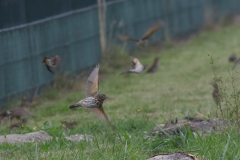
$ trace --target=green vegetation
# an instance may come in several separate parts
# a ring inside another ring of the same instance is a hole
[[[207,54],[211,54],[214,60],[214,64],[213,68],[216,74],[223,79],[226,88],[225,93],[230,95],[232,91],[231,80],[228,71],[233,65],[233,63],[228,62],[228,56],[234,52],[240,57],[240,26],[231,26],[213,32],[202,32],[185,43],[179,43],[166,47],[163,46],[161,50],[145,49],[141,55],[134,54],[142,63],[151,64],[156,56],[161,56],[160,67],[157,73],[153,74],[126,75],[120,76],[121,71],[131,63],[129,59],[123,59],[123,57],[127,57],[125,52],[120,52],[118,56],[111,55],[111,63],[103,64],[100,70],[100,92],[105,94],[109,97],[104,103],[104,109],[112,123],[117,126],[117,130],[112,130],[91,113],[83,108],[79,108],[72,110],[68,109],[68,105],[77,102],[85,97],[84,91],[85,79],[80,81],[78,85],[72,84],[68,86],[74,86],[73,90],[54,88],[46,90],[39,101],[41,102],[36,109],[31,110],[35,117],[30,119],[28,124],[25,130],[11,131],[4,125],[0,125],[0,134],[21,133],[32,132],[34,127],[36,127],[35,131],[41,130],[45,130],[52,136],[62,136],[76,134],[86,134],[95,136],[94,141],[82,141],[78,143],[70,142],[63,139],[42,143],[17,144],[13,145],[7,144],[0,145],[0,154],[3,159],[105,159],[146,159],[157,153],[202,149],[195,153],[199,159],[240,159],[240,146],[239,131],[237,127],[223,133],[213,134],[209,136],[195,137],[189,132],[184,133],[179,136],[174,136],[149,139],[144,139],[143,136],[150,132],[152,128],[158,124],[162,124],[177,117],[180,119],[188,115],[194,116],[196,112],[200,113],[208,117],[220,116],[219,111],[216,116],[217,107],[212,98],[213,87],[209,84],[214,81],[210,56]],[[66,129],[59,123],[62,120],[76,120],[80,121],[79,125],[75,128],[70,130]],[[236,66],[234,77],[237,89],[240,88],[240,74],[236,73],[240,69]],[[227,108],[226,104],[222,104],[223,109]],[[103,62],[108,63],[104,59]]]

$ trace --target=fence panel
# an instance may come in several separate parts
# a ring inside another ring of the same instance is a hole
[[[73,11],[17,27],[0,30],[0,57],[0,99],[5,99],[11,94],[20,93],[37,87],[52,81],[54,76],[46,70],[45,66],[41,64],[42,59],[46,56],[50,57],[57,54],[61,57],[62,61],[61,72],[76,72],[93,67],[101,59],[101,52],[99,32],[98,9],[97,6]],[[203,0],[199,1],[187,0],[120,0],[109,2],[107,8],[107,40],[109,45],[116,42],[118,33],[123,33],[133,37],[140,38],[149,27],[157,21],[162,20],[166,23],[165,31],[163,29],[152,36],[150,41],[160,42],[164,37],[164,32],[167,32],[171,36],[180,36],[198,30],[204,24],[206,8],[213,10],[219,19],[228,14],[240,13],[240,0]],[[73,4],[80,5],[77,1],[73,0],[71,4],[66,0],[60,0],[56,11],[52,11],[51,15],[69,10]],[[36,18],[29,18],[36,10],[32,9],[28,11],[28,22]],[[9,4],[17,6],[17,1],[13,0],[9,0]],[[26,4],[38,2],[37,0],[33,1],[25,0]],[[10,17],[21,12],[17,9]],[[23,18],[21,21],[26,21],[23,14],[17,15]],[[41,1],[41,5],[50,3],[46,1]],[[135,43],[128,43],[129,47]],[[4,12],[0,9],[0,13]],[[46,16],[51,13],[46,13]],[[50,6],[55,3],[52,2]],[[1,9],[3,5],[0,5]]]

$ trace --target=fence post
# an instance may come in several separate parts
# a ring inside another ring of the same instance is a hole
[[[106,50],[106,42],[107,44],[106,39],[106,11],[107,9],[106,4],[106,0],[97,0],[98,4],[98,10],[99,24],[99,28],[100,38],[101,48],[102,54],[103,56]]]

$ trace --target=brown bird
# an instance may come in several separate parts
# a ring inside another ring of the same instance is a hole
[[[212,93],[212,96],[217,105],[221,103],[219,102],[222,101],[222,96],[220,92],[219,91],[218,86],[216,83],[211,85],[215,88],[214,89]]]
[[[4,110],[0,111],[0,117],[4,117],[9,116],[9,112],[8,114],[7,110]]]
[[[3,124],[1,123],[5,123],[9,122],[10,118],[10,114],[7,110],[4,110],[0,111],[0,123]]]
[[[23,129],[24,127],[22,126],[27,124],[27,120],[29,119],[25,118],[22,120],[22,122],[17,123],[10,126],[10,129],[21,128]]]
[[[47,56],[43,59],[42,64],[45,64],[49,72],[53,73],[54,75],[54,73],[51,69],[50,67],[57,67],[61,64],[61,60],[59,56],[57,55],[55,55],[55,56],[51,58],[47,57]]]
[[[98,80],[99,78],[99,74],[98,76],[100,66],[98,64],[91,73],[87,80],[87,82],[85,92],[86,98],[82,100],[75,104],[69,105],[69,109],[72,109],[78,107],[82,107],[89,108],[101,119],[107,122],[109,122],[109,120],[106,114],[103,109],[102,105],[104,101],[107,97],[105,94],[99,94],[99,84]]]
[[[18,107],[7,111],[8,113],[11,117],[11,118],[15,118],[19,119],[24,116],[31,116],[31,114],[24,108],[26,107]]]
[[[147,66],[147,64],[141,64],[139,60],[136,58],[131,57],[133,65],[120,74],[121,75],[127,73],[134,73],[138,74],[144,70]]]
[[[125,35],[119,35],[119,38],[124,41],[134,41],[138,42],[135,44],[141,47],[144,47],[147,42],[147,39],[158,30],[165,24],[161,21],[158,23],[157,23],[147,30],[146,32],[141,39],[136,39],[129,37]]]
[[[147,73],[153,73],[157,71],[159,67],[159,59],[161,58],[157,57],[156,57],[153,64],[147,71]]]
[[[65,121],[61,121],[61,124],[65,125],[67,128],[72,128],[78,124],[80,122],[76,121],[70,122]]]
[[[233,53],[229,58],[229,62],[235,62],[237,59],[237,57],[235,53]]]

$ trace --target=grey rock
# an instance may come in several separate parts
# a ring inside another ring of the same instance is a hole
[[[177,153],[173,153],[163,154],[157,155],[151,158],[147,159],[148,160],[196,160],[194,156],[179,152],[175,152]]]
[[[64,138],[67,138],[65,139],[75,142],[80,142],[82,140],[88,140],[86,141],[90,140],[91,142],[94,137],[90,135],[81,135],[75,134],[77,135],[72,135]]]
[[[191,118],[191,120],[189,117],[189,121],[185,119],[183,120],[175,121],[171,121],[166,124],[160,128],[160,126],[157,126],[152,129],[154,131],[144,136],[145,139],[149,137],[152,137],[158,135],[159,137],[164,136],[165,136],[165,133],[172,134],[178,134],[182,131],[185,130],[185,126],[188,126],[192,132],[196,132],[196,130],[198,131],[200,135],[209,134],[212,132],[217,132],[227,130],[225,129],[232,126],[232,125],[230,121],[226,119],[220,118],[211,118],[206,121],[202,119]],[[164,131],[164,132],[162,131],[163,129]]]
[[[44,142],[48,140],[52,140],[52,136],[48,135],[48,133],[44,131],[38,131],[40,132],[36,132],[24,134],[12,134],[6,135],[6,139],[4,139],[4,135],[2,136],[0,136],[0,144],[4,143],[8,143],[12,144],[17,143],[23,143],[40,142]],[[75,134],[77,135],[73,135],[65,137],[63,137],[70,141],[76,142],[80,142],[82,140],[92,140],[94,137],[90,135],[81,135]],[[59,139],[59,137],[56,137],[57,142]]]
[[[221,118],[211,118],[207,120],[210,124],[212,127],[216,132],[225,130],[227,127],[231,127],[233,126],[231,122],[229,120]]]
[[[49,134],[44,131],[38,131],[40,132],[36,132],[24,134],[12,134],[6,135],[6,139],[4,141],[4,135],[2,136],[0,136],[0,144],[5,143],[12,143],[10,144],[17,143],[21,143],[38,142],[44,142],[48,140],[51,140],[52,138],[52,137],[48,135]]]
[[[190,129],[192,132],[196,132],[196,128],[197,130],[198,131],[200,135],[206,134],[210,134],[212,130],[212,128],[211,124],[206,121],[203,121],[201,122],[189,124]]]

